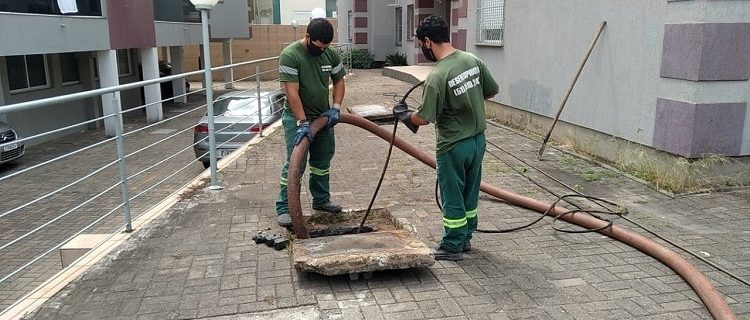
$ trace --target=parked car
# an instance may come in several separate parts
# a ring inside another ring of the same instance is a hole
[[[23,142],[15,142],[18,138],[18,136],[14,129],[11,126],[4,122],[0,121],[0,164],[7,163],[16,160],[20,158],[24,155],[25,151],[25,146]]]
[[[249,140],[260,131],[257,96],[256,92],[233,91],[220,96],[214,104],[214,119],[217,150],[217,159],[221,159],[237,149]],[[262,123],[265,128],[280,118],[285,100],[285,94],[280,92],[261,92]],[[208,136],[208,114],[202,117],[194,128],[194,152],[206,168],[210,166]]]

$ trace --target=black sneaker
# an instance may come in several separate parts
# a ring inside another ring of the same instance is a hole
[[[463,253],[461,252],[450,252],[441,247],[437,247],[439,248],[432,249],[432,253],[436,261],[437,260],[459,261],[463,259]]]
[[[342,207],[333,203],[329,201],[329,202],[326,203],[321,205],[313,205],[313,209],[316,210],[325,211],[331,213],[339,213],[342,211]]]
[[[277,217],[277,219],[279,226],[281,226],[287,228],[292,227],[292,222],[291,217],[289,214],[285,213],[281,214],[280,213]]]
[[[472,250],[472,246],[470,242],[470,240],[465,242],[463,248],[463,252],[468,252]]]

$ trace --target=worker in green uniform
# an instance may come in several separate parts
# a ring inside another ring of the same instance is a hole
[[[333,126],[338,122],[341,104],[345,94],[344,78],[345,72],[338,53],[329,46],[333,38],[333,27],[329,21],[324,18],[317,18],[310,21],[307,27],[305,38],[295,42],[286,47],[279,56],[279,64],[280,80],[285,89],[287,100],[282,115],[286,147],[286,159],[281,173],[279,198],[276,203],[277,219],[280,226],[292,227],[291,218],[289,214],[287,192],[289,159],[294,147],[304,139],[308,139],[311,143],[309,149],[309,189],[313,198],[313,209],[334,213],[341,213],[341,206],[332,203],[330,199],[329,181],[330,165],[335,149],[335,143]],[[322,116],[329,118],[327,125],[313,137],[309,123]],[[329,105],[329,81],[333,80],[333,104]],[[303,167],[299,172],[305,172]]]
[[[425,81],[422,97],[423,103],[416,112],[409,110],[405,104],[400,104],[394,107],[394,114],[415,133],[419,126],[434,122],[437,135],[436,149],[437,175],[442,203],[444,232],[440,246],[432,250],[436,260],[462,260],[464,252],[471,250],[472,233],[477,229],[477,212],[481,178],[482,164],[486,144],[484,133],[486,128],[484,100],[495,96],[499,91],[498,85],[482,61],[472,54],[454,48],[450,42],[450,33],[447,25],[441,17],[430,16],[420,23],[416,35],[422,46],[423,53],[427,59],[437,63]]]

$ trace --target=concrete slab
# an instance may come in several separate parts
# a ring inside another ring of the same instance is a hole
[[[428,247],[405,230],[389,230],[367,233],[305,239],[297,239],[293,241],[292,254],[294,265],[298,270],[318,273],[331,276],[335,275],[372,272],[382,270],[403,269],[432,266],[435,262]]]
[[[61,263],[63,268],[68,266],[91,249],[104,241],[111,235],[108,234],[81,234],[60,247],[59,251],[61,259]]]
[[[382,75],[390,77],[399,80],[412,84],[416,84],[426,79],[427,75],[431,72],[434,67],[430,66],[416,65],[418,66],[409,66],[387,67],[383,68]]]
[[[360,116],[372,121],[393,119],[394,118],[392,110],[387,108],[382,105],[370,104],[372,105],[358,105],[352,106],[347,108],[350,113]]]

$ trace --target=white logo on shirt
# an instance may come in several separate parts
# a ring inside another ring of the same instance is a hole
[[[458,87],[452,90],[455,97],[466,93],[470,89],[480,84],[479,78],[478,76],[480,72],[478,67],[476,66],[463,72],[457,76],[447,82],[450,88]],[[477,77],[473,79],[468,79],[473,76]]]
[[[321,66],[322,73],[323,72],[330,72],[332,70],[332,66],[330,65],[325,65]]]

